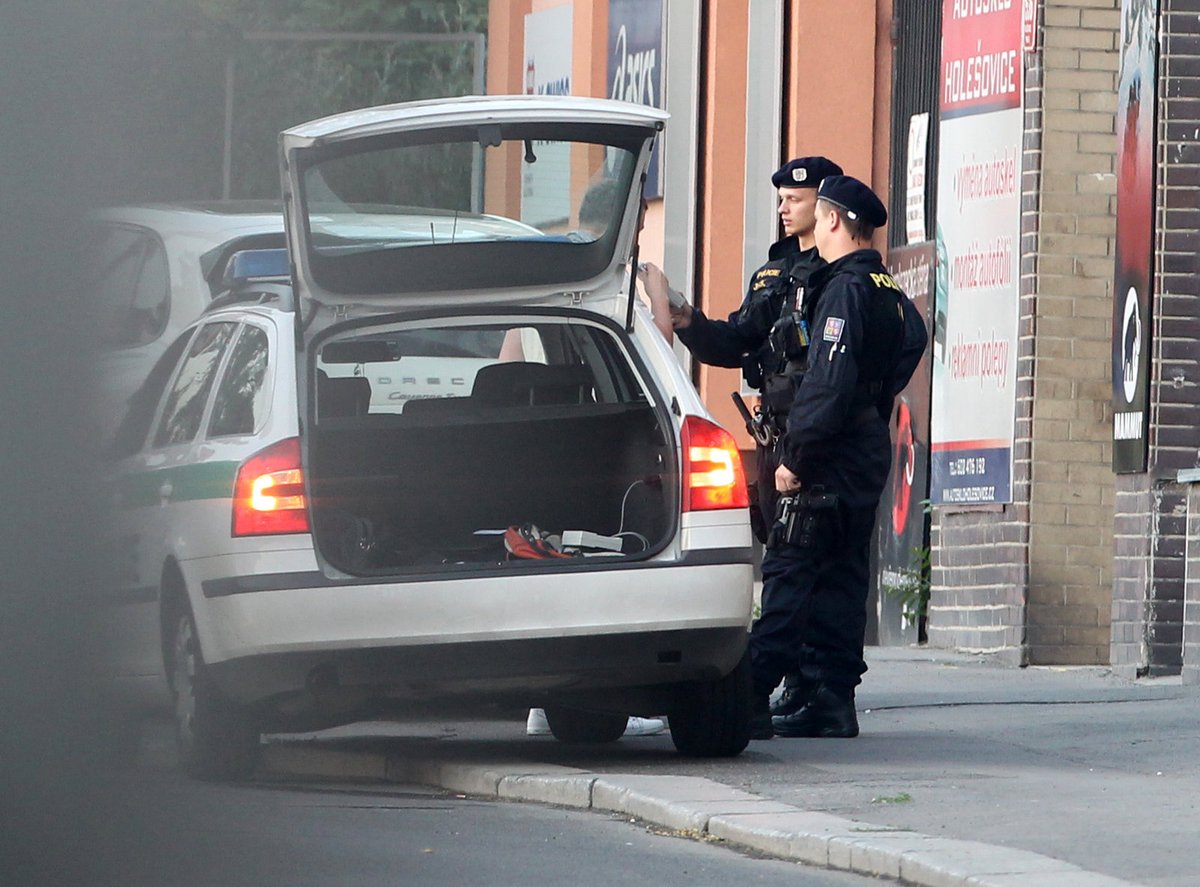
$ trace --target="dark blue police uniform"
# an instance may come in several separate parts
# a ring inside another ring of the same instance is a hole
[[[742,305],[724,321],[712,320],[694,308],[691,324],[675,333],[697,359],[711,365],[740,369],[749,387],[759,390],[768,433],[779,437],[783,432],[807,348],[807,337],[798,337],[795,320],[812,311],[803,301],[810,275],[825,264],[815,248],[801,249],[797,236],[788,236],[774,243],[768,250],[768,260],[752,274]],[[774,711],[788,714],[803,705],[817,685],[815,640],[837,629],[827,624],[824,608],[815,605],[810,614],[806,638],[793,653],[794,662],[787,679],[785,692]],[[757,536],[764,542],[778,503],[774,475],[778,464],[777,441],[768,445],[758,442],[752,516]],[[825,177],[842,174],[842,168],[825,157],[799,157],[784,164],[771,177],[776,188],[817,188]],[[764,560],[772,557],[768,549]]]
[[[795,392],[779,457],[801,482],[791,534],[776,541],[763,565],[762,613],[752,629],[751,655],[758,720],[767,697],[787,672],[793,670],[800,639],[817,646],[816,667],[819,690],[805,710],[776,720],[775,729],[784,735],[857,735],[857,723],[853,716],[853,693],[866,669],[863,652],[869,573],[869,552],[877,505],[889,473],[891,454],[889,422],[894,397],[907,383],[927,346],[927,332],[918,311],[887,272],[877,251],[863,248],[811,273],[808,283],[811,312],[807,368]],[[865,185],[850,179],[858,187],[833,193],[849,201],[866,200],[858,188],[870,194],[869,208],[862,215],[877,228],[887,214]],[[814,619],[820,619],[821,632],[808,630]],[[839,711],[832,724],[821,713]],[[834,185],[849,177],[833,177]]]
[[[748,385],[763,392],[765,399],[777,391],[785,399],[777,405],[778,430],[782,432],[794,387],[783,390],[789,355],[773,343],[772,330],[780,320],[790,316],[798,295],[804,292],[811,273],[824,264],[815,248],[802,250],[796,237],[790,236],[776,242],[769,249],[769,260],[752,274],[742,305],[724,321],[710,319],[698,309],[694,309],[689,327],[676,330],[677,336],[698,360],[709,365],[740,369]],[[775,515],[774,471],[777,464],[772,450],[760,445],[758,449],[757,493],[762,526],[769,526]]]

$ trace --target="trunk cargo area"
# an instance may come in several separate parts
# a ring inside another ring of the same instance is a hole
[[[307,477],[313,500],[314,536],[322,554],[335,568],[362,575],[443,568],[497,567],[503,564],[569,564],[552,552],[566,548],[573,561],[637,557],[661,547],[675,531],[678,476],[674,435],[660,414],[644,397],[625,403],[597,403],[597,386],[586,365],[497,364],[478,373],[470,396],[409,399],[401,412],[376,412],[336,404],[331,390],[357,388],[364,399],[364,378],[323,379],[323,411],[310,436]],[[506,551],[505,533],[531,526],[554,537],[541,544],[545,559]],[[589,547],[559,541],[568,531],[583,531],[607,538]]]

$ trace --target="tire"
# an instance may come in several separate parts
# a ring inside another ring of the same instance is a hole
[[[752,706],[752,688],[748,649],[734,670],[721,679],[708,683],[687,684],[681,687],[676,704],[669,713],[670,730],[673,743],[680,754],[689,757],[733,757],[741,753],[749,743]]]
[[[599,744],[615,742],[624,734],[628,719],[626,715],[591,711],[566,707],[548,707],[544,710],[552,734],[558,741],[568,744]]]
[[[248,777],[254,770],[261,736],[255,723],[246,711],[225,699],[210,679],[201,653],[191,613],[184,608],[176,615],[171,640],[171,684],[176,738],[181,766],[190,777],[206,780],[234,780]]]

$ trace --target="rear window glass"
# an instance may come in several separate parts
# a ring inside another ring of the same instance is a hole
[[[318,417],[331,417],[385,413],[419,412],[413,402],[448,400],[446,407],[479,408],[645,403],[647,399],[613,333],[601,325],[548,322],[540,323],[435,326],[367,332],[351,337],[340,337],[323,345],[318,357]]]
[[[154,446],[161,447],[192,441],[199,430],[208,396],[222,356],[237,325],[233,323],[212,323],[204,326],[197,332],[175,378],[165,404],[161,420],[154,439]]]
[[[112,349],[133,347],[152,342],[162,335],[168,321],[170,308],[170,291],[167,258],[161,242],[145,231],[124,226],[99,225],[91,231],[86,252],[92,276],[90,294],[102,347]]]
[[[448,129],[357,147],[354,153],[332,153],[309,164],[302,176],[311,269],[319,284],[336,292],[379,293],[588,279],[611,262],[623,218],[636,203],[634,175],[643,145],[653,132],[640,127],[514,125],[491,125]]]
[[[270,389],[268,383],[269,340],[266,331],[249,323],[244,327],[233,348],[222,380],[215,395],[209,431],[211,437],[253,434],[261,425],[268,409]]]

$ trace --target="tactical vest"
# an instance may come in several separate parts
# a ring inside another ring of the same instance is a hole
[[[742,332],[760,343],[758,348],[745,356],[742,365],[742,374],[748,385],[761,391],[764,413],[772,414],[777,430],[782,430],[791,401],[787,389],[793,392],[798,380],[788,381],[803,364],[807,351],[807,328],[811,321],[811,306],[803,306],[806,278],[819,264],[819,259],[814,263],[812,256],[783,247],[787,239],[772,246],[772,259],[755,273],[738,316],[738,326]],[[801,309],[808,311],[807,319],[802,316]]]
[[[759,378],[763,409],[778,432],[783,433],[796,391],[806,372],[811,331],[816,311],[816,301],[807,297],[807,287],[795,286],[790,277],[792,296],[779,299],[779,308],[767,337],[767,344],[754,356],[761,370]],[[859,377],[851,407],[862,416],[869,416],[868,408],[874,408],[883,416],[887,410],[881,407],[884,392],[891,396],[891,379],[903,342],[903,314],[900,302],[901,290],[888,273],[873,273],[865,276],[873,297],[869,299],[862,350],[859,356]]]

